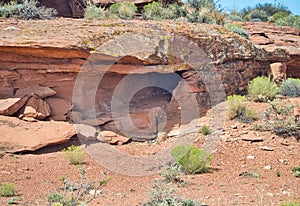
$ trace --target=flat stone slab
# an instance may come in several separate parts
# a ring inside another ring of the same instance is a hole
[[[45,146],[59,144],[67,141],[73,136],[77,133],[75,128],[73,125],[66,122],[44,121],[30,122],[22,121],[17,118],[13,117],[9,117],[0,115],[0,151],[13,152],[34,151],[41,148]]]

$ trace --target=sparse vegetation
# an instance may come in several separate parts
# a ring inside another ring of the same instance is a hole
[[[252,122],[257,119],[257,115],[256,111],[248,107],[249,102],[246,97],[238,95],[231,95],[233,96],[228,96],[226,101],[228,105],[228,111],[227,115],[229,119],[236,119],[242,122],[248,123]]]
[[[185,200],[181,198],[176,197],[174,193],[176,191],[175,190],[172,186],[168,185],[166,186],[162,186],[158,184],[155,184],[152,190],[150,195],[151,195],[150,201],[146,202],[148,203],[143,204],[143,206],[202,206],[202,204],[189,199]]]
[[[0,184],[0,198],[1,196],[4,197],[10,197],[15,195],[16,191],[15,185],[11,183],[7,182],[3,182],[1,183]]]
[[[296,167],[293,167],[292,170],[294,176],[300,178],[300,166]]]
[[[300,97],[300,79],[289,78],[286,80],[280,85],[279,90],[280,94],[285,95],[283,96],[294,97]]]
[[[46,8],[43,6],[39,6],[37,1],[33,0],[25,0],[20,4],[13,2],[0,6],[0,16],[7,18],[14,17],[14,18],[18,18],[26,20],[33,19],[50,19],[54,18],[57,14],[57,10],[50,8]]]
[[[205,150],[196,148],[194,145],[188,144],[184,144],[186,145],[180,145],[173,148],[172,147],[171,153],[172,155],[175,159],[178,164],[182,167],[183,171],[187,174],[192,174],[210,172],[209,165],[211,161],[211,155],[206,151]]]
[[[53,206],[58,205],[65,206],[69,206],[86,205],[93,200],[96,196],[100,194],[100,188],[107,184],[108,180],[103,180],[99,182],[96,181],[90,182],[85,178],[86,171],[80,167],[78,167],[79,175],[79,180],[77,181],[72,182],[68,180],[64,177],[60,180],[63,182],[63,187],[54,192],[49,192],[49,194],[47,197],[47,201],[48,205]]]
[[[133,3],[129,2],[120,2],[112,5],[109,9],[110,14],[120,18],[123,19],[132,19],[136,14],[137,8]]]
[[[84,11],[84,18],[89,19],[102,19],[106,18],[106,12],[104,8],[98,7],[97,7],[93,4],[88,4]]]
[[[267,102],[269,100],[273,100],[276,96],[278,92],[279,89],[277,85],[268,77],[258,77],[249,82],[248,87],[248,94],[251,99],[251,100],[263,102]]]
[[[83,147],[79,146],[72,145],[67,148],[63,150],[62,151],[67,160],[72,164],[77,165],[81,165],[83,163],[85,154],[84,151]]]
[[[225,27],[233,32],[238,34],[243,37],[247,39],[249,39],[249,33],[239,24],[226,24]]]
[[[265,116],[264,123],[265,124],[259,127],[260,130],[270,131],[280,136],[286,137],[287,136],[298,135],[300,128],[300,121],[293,114],[292,110],[294,109],[295,105],[291,104],[286,104],[282,103],[279,99],[269,102],[270,106],[265,112]]]
[[[180,177],[182,173],[181,170],[181,166],[175,163],[170,164],[172,165],[167,166],[165,170],[160,173],[160,176],[163,177],[163,180],[168,183],[181,183],[182,181]]]
[[[300,206],[300,201],[299,203],[293,202],[289,202],[291,203],[286,203],[280,205],[282,206]]]
[[[205,135],[211,134],[211,132],[212,132],[210,127],[205,125],[203,127],[202,125],[201,132],[204,136]]]
[[[289,26],[297,28],[300,28],[300,16],[298,15],[290,15],[288,16],[287,16],[280,18],[275,21],[276,24],[280,26]]]

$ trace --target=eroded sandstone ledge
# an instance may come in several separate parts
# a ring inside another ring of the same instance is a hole
[[[249,41],[217,25],[166,22],[109,20],[105,21],[96,21],[65,19],[58,19],[49,21],[0,20],[1,37],[0,48],[0,99],[15,97],[22,90],[34,87],[50,88],[55,92],[38,100],[36,94],[28,93],[27,95],[32,102],[37,102],[41,105],[49,105],[50,115],[46,119],[69,121],[74,120],[78,123],[95,126],[100,125],[105,129],[117,131],[119,122],[127,111],[137,128],[149,132],[151,138],[163,121],[168,129],[177,123],[181,124],[180,115],[183,103],[189,112],[195,105],[190,104],[191,99],[196,99],[198,108],[205,113],[206,109],[224,100],[226,95],[243,92],[249,81],[259,75],[267,75],[270,71],[270,63],[277,61],[288,61],[289,57],[284,50],[267,51],[256,46]],[[131,99],[127,99],[133,87],[129,84],[118,87],[125,78],[134,85],[141,85],[139,90],[135,91]],[[157,113],[151,115],[153,107],[160,107],[165,111],[164,118],[158,117]],[[111,107],[121,108],[118,114],[112,117]],[[122,95],[114,99],[116,90]],[[19,116],[23,108],[13,115]],[[159,123],[154,123],[156,118],[161,118]],[[195,116],[191,115],[189,122]]]

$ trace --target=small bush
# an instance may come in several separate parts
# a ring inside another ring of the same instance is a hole
[[[294,176],[299,178],[300,176],[300,166],[296,167],[293,167],[292,170]]]
[[[257,115],[255,110],[248,108],[247,106],[249,102],[246,97],[238,95],[231,95],[233,96],[228,96],[226,101],[228,105],[228,111],[227,115],[229,119],[236,119],[243,122],[249,123],[257,119]]]
[[[16,191],[16,190],[15,186],[11,183],[7,182],[2,182],[4,183],[0,183],[0,196],[6,197],[10,197],[15,195]]]
[[[77,165],[81,165],[83,162],[85,154],[83,148],[79,146],[72,145],[62,151],[67,160],[72,164]]]
[[[182,199],[177,197],[173,194],[175,190],[171,187],[162,186],[157,184],[155,184],[155,185],[151,192],[151,198],[148,202],[143,204],[143,206],[202,206],[202,204],[189,199],[185,200]]]
[[[32,19],[50,19],[54,18],[57,14],[57,12],[55,9],[51,8],[47,8],[43,6],[39,7],[37,2],[34,0],[24,0],[19,9],[16,17],[27,20]]]
[[[279,93],[285,96],[292,97],[300,97],[300,79],[289,78],[281,84],[279,88]]]
[[[271,81],[269,77],[258,77],[249,82],[248,87],[248,94],[251,99],[255,101],[266,102],[266,101],[274,99],[277,94],[279,89],[277,85],[272,81]]]
[[[181,167],[179,165],[172,163],[174,164],[172,164],[165,169],[165,170],[160,173],[160,176],[162,176],[165,182],[170,183],[181,183],[182,181],[180,177],[182,173],[181,171]]]
[[[225,27],[233,32],[238,34],[243,37],[247,39],[249,39],[249,33],[239,24],[229,24],[225,25]]]
[[[84,18],[89,19],[104,19],[106,16],[105,9],[100,7],[97,7],[93,4],[88,4],[84,11]]]
[[[242,22],[243,21],[242,17],[235,15],[229,15],[228,18],[229,20],[236,21],[241,21]]]
[[[182,167],[183,171],[187,174],[192,174],[208,172],[209,170],[209,165],[211,161],[211,156],[207,151],[200,149],[199,149],[192,145],[188,144],[186,145],[180,145],[175,147],[171,149],[171,154],[175,159],[178,164]]]
[[[203,127],[202,125],[201,132],[204,136],[205,135],[211,134],[212,131],[211,130],[209,126],[204,125]]]
[[[289,14],[286,12],[281,11],[277,12],[270,17],[269,18],[270,23],[271,22],[275,22],[282,18],[284,18],[288,16]]]
[[[249,16],[249,20],[252,21],[255,19],[258,19],[264,22],[268,20],[268,16],[264,10],[255,9],[256,10],[252,10],[254,11],[250,12]]]
[[[275,25],[284,26],[289,26],[297,28],[300,28],[300,16],[298,15],[289,15],[289,16],[278,19],[275,23],[277,24]]]
[[[154,1],[154,2],[148,4],[144,6],[143,10],[142,14],[143,12],[143,18],[147,20],[160,20],[162,16],[162,12],[163,8],[162,4],[159,3]]]
[[[21,4],[18,4],[12,1],[13,2],[7,3],[9,4],[5,4],[1,6],[0,7],[0,16],[6,18],[14,17],[18,15],[18,13],[22,6]]]
[[[122,19],[132,19],[136,14],[137,8],[133,3],[129,2],[119,2],[121,3],[116,3],[112,5],[109,9],[109,12],[112,14],[117,16]]]
[[[294,110],[295,105],[291,104],[285,104],[280,101],[280,100],[276,99],[275,101],[269,102],[270,106],[265,112],[265,122],[264,120],[265,125],[258,127],[262,130],[270,131],[280,136],[286,137],[287,136],[298,135],[300,128],[300,123],[297,119],[293,113],[293,108]]]

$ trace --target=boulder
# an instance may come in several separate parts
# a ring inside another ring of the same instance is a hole
[[[43,99],[44,98],[55,95],[57,93],[54,90],[48,87],[44,87],[39,85],[29,85],[28,87],[22,88],[18,90],[17,91],[15,96],[18,97],[22,97],[26,95],[29,96],[37,95],[38,97]]]
[[[287,67],[285,62],[276,62],[271,64],[270,63],[271,70],[273,77],[273,81],[276,81],[274,82],[279,83],[286,79],[287,75],[286,74]]]
[[[82,139],[91,140],[95,140],[97,135],[97,131],[96,128],[93,127],[88,125],[82,124],[75,124],[75,125],[77,132],[77,136]]]
[[[35,119],[42,120],[49,116],[50,116],[51,112],[50,105],[49,107],[48,103],[41,99],[36,96],[31,96],[25,105],[24,110],[22,113],[19,117],[20,119],[27,118],[33,118]]]
[[[0,115],[5,115],[9,116],[14,114],[15,113],[21,108],[24,106],[28,99],[28,96],[25,96],[21,98],[14,98],[0,99]]]
[[[9,152],[34,151],[45,146],[59,144],[67,141],[77,133],[73,125],[66,122],[45,121],[29,122],[23,121],[14,117],[0,116],[0,131],[6,131],[1,133],[0,140],[0,149]]]
[[[52,119],[55,120],[60,121],[58,120],[65,121],[67,116],[67,115],[70,110],[71,112],[72,105],[71,107],[71,102],[67,100],[60,98],[53,97],[49,97],[44,100],[50,105],[52,113],[51,114]]]
[[[115,144],[121,145],[126,143],[129,142],[130,139],[126,137],[120,135],[111,131],[103,131],[98,134],[97,138],[99,141],[103,141],[113,145],[117,145]]]

